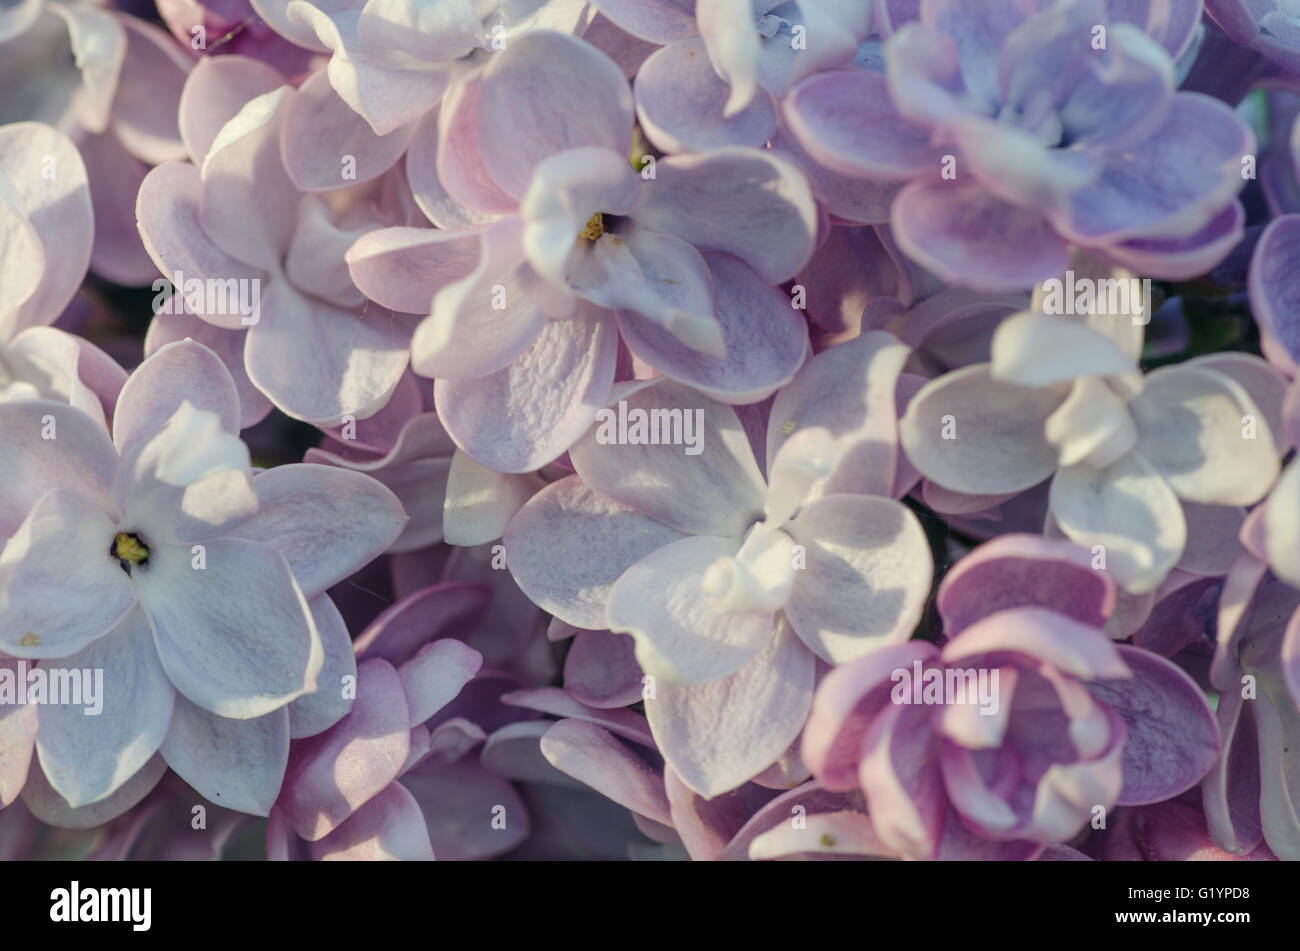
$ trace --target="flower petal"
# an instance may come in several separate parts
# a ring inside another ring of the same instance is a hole
[[[805,548],[806,565],[799,569],[784,614],[800,638],[822,659],[840,665],[886,645],[909,639],[926,605],[933,573],[929,544],[918,520],[904,505],[891,499],[832,494],[804,508],[786,529]]]
[[[684,685],[661,683],[654,697],[646,701],[647,718],[661,753],[686,786],[708,799],[738,787],[775,761],[799,737],[813,697],[814,657],[786,625],[782,624],[765,647],[736,672],[710,682]]]
[[[1046,479],[1057,469],[1057,453],[1045,436],[1046,421],[1068,395],[1063,387],[1020,387],[992,378],[989,364],[977,364],[955,371],[927,383],[910,401],[898,427],[909,460],[928,478],[946,488],[969,494],[1001,494],[1026,489]]]
[[[1171,799],[1197,784],[1218,760],[1220,749],[1219,728],[1201,690],[1188,675],[1172,663],[1148,651],[1120,645],[1119,653],[1133,674],[1129,679],[1096,681],[1089,685],[1090,694],[1119,713],[1129,729],[1123,752],[1124,782],[1118,802],[1123,805],[1142,805]]]
[[[682,538],[682,534],[640,514],[586,487],[575,475],[551,484],[532,498],[509,523],[504,538],[508,566],[516,583],[535,604],[562,620],[584,629],[603,629],[610,588],[630,565],[669,542]]]
[[[174,715],[161,752],[168,765],[209,801],[231,809],[256,815],[267,815],[275,802],[283,780],[290,747],[289,713],[281,708],[260,717],[249,719],[228,719],[212,714],[178,695]]]
[[[308,607],[283,557],[263,545],[234,538],[206,541],[203,571],[194,570],[189,547],[166,546],[150,556],[148,568],[132,575],[150,621],[163,665],[176,688],[197,705],[220,716],[243,719],[263,716],[314,688],[323,663],[323,650]]]

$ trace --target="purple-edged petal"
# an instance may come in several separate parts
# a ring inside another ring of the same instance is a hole
[[[1063,235],[1085,246],[1115,243],[1134,238],[1181,238],[1197,231],[1214,219],[1242,187],[1241,158],[1255,153],[1255,138],[1243,121],[1225,104],[1199,93],[1180,93],[1174,97],[1164,122],[1135,147],[1110,154],[1108,164],[1094,182],[1072,192],[1068,205],[1058,213],[1048,210]],[[1194,162],[1187,159],[1188,154],[1197,155]]]
[[[1293,360],[1300,360],[1300,290],[1300,271],[1296,263],[1300,258],[1300,215],[1283,215],[1270,223],[1261,235],[1251,259],[1249,274],[1249,288],[1253,312],[1262,326]]]
[[[879,838],[890,849],[914,859],[932,858],[937,850],[947,804],[936,753],[939,740],[927,722],[931,712],[922,705],[890,704],[876,717],[863,739],[859,776]]]
[[[1093,557],[1089,551],[1073,543],[1017,533],[1001,536],[973,550],[946,574],[936,594],[936,607],[944,621],[944,632],[950,639],[985,616],[1010,608],[1034,605],[1048,608],[1093,627],[1102,627],[1116,606],[1116,587],[1107,573],[1092,567]]]
[[[821,73],[797,84],[784,99],[783,110],[793,136],[812,158],[833,171],[853,177],[901,180],[926,171],[938,171],[942,152],[930,144],[927,130],[904,119],[894,108],[884,75],[861,69],[840,69]]]
[[[1194,786],[1214,765],[1220,753],[1220,736],[1214,715],[1197,684],[1176,665],[1148,651],[1120,645],[1120,655],[1133,674],[1129,679],[1092,682],[1088,688],[1095,698],[1118,712],[1129,728],[1123,751],[1124,783],[1118,802],[1124,805],[1140,805],[1168,800]]]
[[[937,649],[925,641],[913,641],[903,644],[888,646],[833,670],[819,685],[803,735],[801,756],[812,772],[828,790],[850,791],[858,789],[859,755],[866,732],[879,710],[889,701],[896,683],[892,675],[898,669],[911,669],[913,662],[928,663],[937,656]]]
[[[946,185],[915,181],[902,190],[893,205],[893,234],[900,247],[914,260],[947,282],[988,290],[996,290],[1027,287],[1060,274],[1068,264],[1067,245],[1038,211],[1005,202],[973,183]]]
[[[942,652],[943,659],[948,665],[970,658],[1003,652],[1018,654],[1046,664],[1069,676],[1079,678],[1119,680],[1128,676],[1128,668],[1117,648],[1099,629],[1045,608],[1030,606],[1005,610],[980,619],[947,643]]]

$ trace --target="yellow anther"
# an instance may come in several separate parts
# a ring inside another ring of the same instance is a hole
[[[137,536],[129,533],[119,532],[115,537],[112,552],[113,556],[122,562],[137,565],[146,561],[149,556],[149,550]]]
[[[28,632],[20,641],[20,645],[26,647],[33,647],[39,645],[39,637],[33,633]]]
[[[592,215],[588,220],[584,228],[580,233],[579,237],[592,241],[596,241],[604,234],[605,228],[605,223],[603,214],[598,212]]]

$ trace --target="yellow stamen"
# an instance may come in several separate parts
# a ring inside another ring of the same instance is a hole
[[[592,215],[588,220],[583,230],[580,232],[579,237],[584,238],[590,241],[596,241],[604,234],[605,228],[605,223],[603,214],[598,212]]]
[[[20,641],[20,645],[26,647],[39,646],[39,637],[33,633],[28,632]]]
[[[149,556],[149,550],[136,535],[120,531],[115,537],[112,552],[113,556],[122,562],[138,565],[146,561]]]

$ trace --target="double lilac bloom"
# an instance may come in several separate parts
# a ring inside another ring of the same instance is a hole
[[[917,20],[901,24],[883,44],[883,71],[869,62],[816,74],[795,85],[782,102],[789,130],[813,161],[840,175],[906,184],[894,200],[890,222],[899,245],[917,262],[947,280],[981,288],[1026,287],[1064,270],[1070,245],[1085,248],[1149,275],[1168,278],[1194,277],[1216,264],[1241,237],[1245,214],[1234,197],[1244,184],[1243,161],[1254,154],[1256,142],[1243,121],[1221,102],[1200,94],[1175,91],[1175,62],[1189,47],[1196,25],[1197,3],[1160,4],[1165,18],[1140,16],[1145,5],[1091,0],[982,5],[950,0],[923,0]]]
[[[1029,859],[1046,845],[1068,841],[1090,826],[1102,829],[1112,807],[1165,801],[1195,785],[1218,757],[1219,737],[1211,711],[1196,683],[1176,666],[1150,652],[1114,644],[1101,629],[1114,606],[1114,584],[1090,566],[1088,552],[1070,544],[1011,533],[974,551],[946,576],[936,595],[945,641],[941,647],[921,641],[885,648],[835,670],[821,684],[804,737],[803,756],[814,776],[829,790],[861,789],[875,836],[896,854],[906,858]],[[917,669],[932,671],[943,692],[900,691],[897,672]],[[948,674],[974,672],[995,687],[989,698],[974,684]]]

